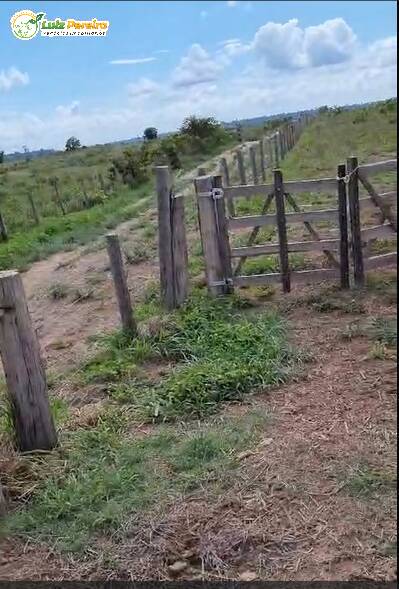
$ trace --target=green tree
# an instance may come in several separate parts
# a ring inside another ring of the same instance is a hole
[[[67,151],[74,151],[80,148],[81,146],[80,140],[73,136],[72,136],[66,140],[65,149]]]
[[[145,140],[149,141],[157,139],[158,135],[158,130],[154,127],[149,127],[144,130],[143,137]]]
[[[180,129],[180,133],[194,137],[197,137],[201,139],[204,139],[214,134],[218,130],[220,129],[220,124],[212,117],[205,117],[203,118],[192,115],[184,119]]]

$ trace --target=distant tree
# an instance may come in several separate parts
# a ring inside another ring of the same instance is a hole
[[[321,106],[318,110],[319,115],[320,114],[324,114],[329,112],[329,107],[327,105],[323,105],[325,106]]]
[[[0,163],[1,165],[4,161],[4,152],[2,149],[0,152]]]
[[[203,139],[212,135],[220,128],[220,124],[212,117],[207,117],[203,118],[194,116],[196,115],[192,115],[184,119],[180,129],[180,133],[191,136],[196,137]]]
[[[25,161],[28,162],[30,161],[30,153],[29,148],[25,145],[22,146],[25,156]]]
[[[72,136],[66,140],[65,149],[67,151],[74,151],[80,148],[81,146],[80,140],[73,136]]]
[[[158,136],[158,130],[154,127],[149,127],[145,129],[143,134],[143,138],[148,141],[155,140]]]

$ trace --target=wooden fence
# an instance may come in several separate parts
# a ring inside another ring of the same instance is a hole
[[[352,261],[354,284],[360,287],[364,282],[364,270],[395,264],[397,253],[393,252],[364,258],[364,251],[370,241],[382,236],[396,237],[397,226],[396,215],[392,209],[392,202],[397,192],[378,194],[368,179],[371,174],[396,169],[396,160],[358,166],[357,158],[352,157],[344,164],[338,165],[336,178],[284,181],[281,170],[273,170],[273,183],[232,186],[223,186],[221,176],[198,177],[195,182],[202,242],[205,260],[208,288],[212,294],[224,294],[232,291],[235,286],[259,285],[281,283],[283,292],[289,292],[293,283],[307,283],[328,280],[339,280],[342,288],[350,287],[350,257]],[[250,275],[240,274],[244,260],[251,256],[279,254],[279,272]],[[290,266],[290,252],[323,252],[328,266],[309,270],[293,271]],[[334,194],[334,207],[325,209],[311,210],[300,207],[294,195],[311,192]],[[265,198],[261,215],[238,216],[232,213],[236,199],[243,198],[251,199],[260,196]],[[381,224],[373,227],[361,227],[360,211],[369,208],[377,209],[381,217]],[[287,226],[302,223],[312,238],[308,241],[288,241]],[[260,230],[264,226],[277,227],[278,242],[261,245],[254,245]],[[252,227],[247,244],[243,247],[231,247],[229,233]],[[338,232],[321,235],[313,225],[321,221],[337,225]],[[359,198],[359,182],[365,187],[368,193],[367,198]],[[235,258],[239,260],[234,270],[232,262]],[[276,212],[268,213],[273,203]],[[293,211],[287,212],[287,206]]]

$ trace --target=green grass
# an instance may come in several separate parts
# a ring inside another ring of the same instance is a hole
[[[102,339],[102,352],[85,366],[83,375],[87,382],[102,382],[115,400],[134,405],[139,412],[149,419],[172,419],[182,415],[203,415],[217,408],[220,403],[230,400],[242,399],[245,394],[285,381],[292,372],[300,357],[288,347],[285,325],[277,315],[270,313],[244,313],[241,307],[250,303],[234,297],[227,299],[215,300],[201,294],[195,294],[180,311],[152,323],[152,332],[132,341],[119,334]],[[149,361],[171,363],[175,366],[166,376],[155,382],[145,380],[142,365]],[[147,316],[156,310],[157,302],[153,299],[144,303],[151,306]]]
[[[393,347],[397,345],[397,321],[395,317],[375,317],[372,321],[369,332],[372,338],[381,344]]]
[[[254,445],[268,422],[270,416],[250,411],[244,417],[219,419],[200,425],[158,428],[157,433],[138,438],[127,432],[128,420],[121,411],[112,411],[103,417],[96,429],[75,431],[62,435],[62,447],[48,456],[24,458],[28,472],[30,463],[40,460],[41,479],[37,480],[30,503],[11,515],[5,523],[5,532],[18,535],[27,540],[48,542],[57,550],[77,552],[82,556],[93,549],[97,537],[109,537],[115,531],[120,538],[130,516],[171,501],[179,494],[189,492],[204,484],[227,486],[238,464],[237,453]]]
[[[358,498],[372,498],[379,494],[383,493],[392,492],[396,486],[396,476],[392,473],[374,469],[369,465],[365,463],[361,463],[352,468],[347,474],[344,480],[344,489],[351,495]]]

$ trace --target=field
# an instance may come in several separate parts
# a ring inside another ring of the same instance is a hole
[[[0,473],[12,508],[2,524],[0,579],[159,579],[392,580],[396,577],[395,408],[396,374],[396,271],[369,272],[365,288],[342,292],[333,285],[296,288],[285,297],[272,287],[247,288],[216,302],[205,293],[202,256],[190,179],[195,175],[188,162],[178,180],[185,186],[192,293],[184,308],[169,314],[160,306],[156,247],[157,231],[151,181],[133,190],[124,186],[112,202],[57,218],[60,223],[87,214],[89,234],[66,246],[64,230],[58,231],[41,252],[34,237],[41,226],[27,230],[33,241],[31,256],[21,250],[14,237],[0,248],[0,260],[16,260],[23,266],[41,258],[22,274],[29,305],[45,356],[53,410],[61,445],[51,453],[20,455],[13,451],[9,411],[3,395],[1,420]],[[396,110],[385,104],[354,111],[323,113],[308,127],[281,166],[286,179],[335,176],[337,164],[353,154],[363,163],[396,157]],[[128,269],[128,278],[141,335],[135,341],[121,334],[102,232],[123,221],[118,227]],[[274,257],[266,256],[246,262],[246,273],[273,271]],[[379,191],[392,190],[396,180],[389,173],[374,180]],[[300,205],[326,205],[330,196],[304,195]],[[241,214],[261,211],[261,199],[241,203]],[[195,159],[211,173],[218,167],[212,149],[209,157]],[[322,262],[296,257],[298,269]],[[232,141],[223,145],[224,155],[232,162]],[[262,242],[275,238],[262,230]],[[240,234],[236,243],[246,243],[247,234]],[[72,232],[86,229],[73,221]]]

